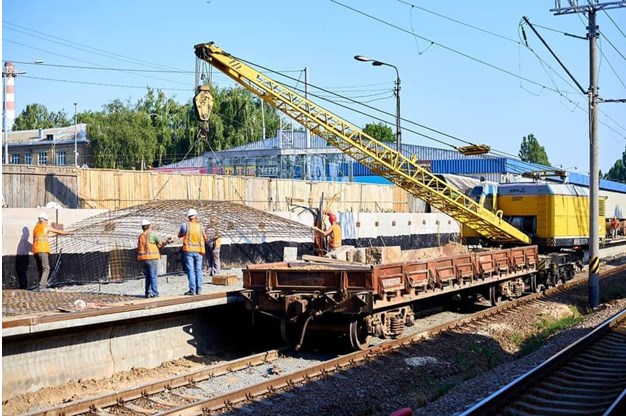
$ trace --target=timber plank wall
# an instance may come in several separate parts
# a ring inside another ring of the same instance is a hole
[[[326,206],[336,211],[375,212],[420,212],[421,201],[417,200],[402,189],[394,186],[341,182],[326,182],[188,173],[177,173],[150,171],[136,171],[29,166],[19,165],[4,165],[2,170],[3,202],[6,206],[14,208],[32,208],[45,205],[50,202],[56,202],[68,208],[98,208],[114,210],[158,200],[184,199],[189,200],[218,200],[235,202],[266,211],[289,211],[290,202],[301,206],[317,207],[323,192]]]

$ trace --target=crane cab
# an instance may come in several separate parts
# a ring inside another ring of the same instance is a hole
[[[534,244],[538,245],[545,251],[552,251],[567,248],[589,246],[589,189],[571,184],[543,182],[513,183],[499,184],[491,196],[489,188],[479,185],[470,191],[470,197],[474,198],[477,202],[481,201],[486,209],[502,211],[502,218],[532,238]],[[599,219],[596,225],[599,231],[599,235],[603,235],[605,223],[605,214],[606,198],[602,197],[600,201]],[[479,235],[472,230],[468,230],[464,227],[462,233],[466,241],[471,242]]]

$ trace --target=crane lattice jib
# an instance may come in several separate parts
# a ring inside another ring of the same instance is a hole
[[[355,126],[312,102],[283,85],[262,74],[211,43],[195,45],[195,52],[197,57],[209,63],[272,106],[286,114],[332,145],[398,186],[487,238],[497,243],[531,243],[528,236],[476,202],[420,166],[417,161],[406,157],[363,132]]]

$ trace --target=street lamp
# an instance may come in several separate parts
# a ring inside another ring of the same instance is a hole
[[[395,84],[394,93],[396,97],[396,129],[397,151],[402,153],[401,146],[401,138],[400,115],[400,89],[401,83],[398,68],[394,65],[359,55],[354,56],[355,60],[363,62],[372,62],[372,66],[388,66],[394,68],[396,73],[396,79]]]

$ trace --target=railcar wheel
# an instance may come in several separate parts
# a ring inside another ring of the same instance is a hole
[[[502,298],[501,294],[499,293],[497,285],[491,285],[489,289],[489,299],[491,306],[496,306],[501,302]]]
[[[355,319],[350,322],[349,327],[349,334],[350,346],[355,350],[363,350],[367,349],[370,343],[372,337],[367,332],[367,327],[363,319]]]
[[[543,284],[538,284],[537,281],[537,274],[532,274],[530,278],[530,288],[531,292],[537,293],[541,292],[545,290],[545,285]]]

